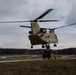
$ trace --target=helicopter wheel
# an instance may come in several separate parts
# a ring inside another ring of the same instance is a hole
[[[54,44],[54,47],[58,46],[56,45],[58,44]]]
[[[31,45],[31,50],[33,47],[33,45]]]
[[[45,48],[44,44],[43,46],[42,44],[42,48]]]

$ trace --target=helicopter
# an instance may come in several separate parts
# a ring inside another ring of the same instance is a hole
[[[31,43],[31,48],[33,48],[33,45],[40,45],[41,43],[42,47],[43,48],[50,49],[50,43],[54,43],[54,46],[58,46],[55,44],[59,42],[58,41],[56,34],[55,34],[53,29],[50,29],[49,32],[50,33],[48,33],[46,28],[40,28],[39,24],[37,23],[40,22],[46,22],[59,21],[57,20],[39,20],[42,18],[47,14],[53,10],[54,9],[50,9],[48,10],[41,15],[35,19],[30,21],[26,21],[29,22],[31,22],[31,26],[27,26],[21,25],[19,26],[22,27],[31,28],[31,31],[29,31],[29,36],[28,37]]]
[[[56,22],[60,20],[41,20],[41,18],[42,18],[46,15],[54,10],[55,9],[49,9],[46,11],[38,17],[36,19],[27,21],[10,21],[0,22],[1,23],[13,23],[26,22],[31,22],[31,26],[20,25],[20,27],[31,28],[31,31],[29,31],[29,36],[28,37],[30,41],[31,45],[31,48],[33,48],[33,45],[42,45],[42,48],[50,49],[50,44],[53,43],[54,45],[54,47],[56,47],[58,43],[58,39],[56,33],[55,35],[55,30],[58,29],[70,26],[75,25],[76,23],[71,24],[59,27],[55,28],[50,29],[52,28],[40,28],[39,24],[37,23],[40,22]],[[47,31],[48,29],[48,33]]]

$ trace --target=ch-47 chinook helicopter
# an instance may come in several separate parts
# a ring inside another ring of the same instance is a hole
[[[59,21],[57,20],[39,20],[51,11],[54,9],[50,9],[48,10],[44,13],[35,19],[30,21],[26,21],[29,22],[31,22],[31,26],[26,26],[22,25],[19,27],[22,27],[31,28],[31,32],[30,30],[29,33],[31,35],[28,36],[31,43],[31,48],[33,48],[33,45],[37,45],[41,44],[42,45],[42,49],[43,48],[49,49],[50,47],[50,43],[54,43],[54,45],[55,47],[57,42],[58,44],[58,40],[56,34],[54,33],[54,29],[49,29],[48,28],[49,32],[47,32],[47,28],[40,28],[39,24],[37,23],[40,22],[46,22]]]
[[[40,45],[41,43],[42,47],[43,48],[50,49],[50,43],[53,43],[54,45],[54,47],[56,47],[58,42],[58,40],[57,36],[54,31],[54,30],[62,28],[69,26],[75,25],[76,23],[75,23],[68,25],[63,26],[51,29],[52,28],[40,28],[39,24],[37,23],[40,22],[56,22],[59,20],[39,20],[42,18],[47,14],[52,11],[54,10],[52,9],[48,9],[48,10],[38,17],[36,19],[28,21],[14,21],[0,22],[1,23],[14,23],[27,22],[31,22],[31,26],[28,26],[20,25],[20,27],[31,28],[31,31],[29,31],[29,36],[28,37],[31,43],[31,48],[33,48],[33,45]],[[49,32],[46,31],[49,30]]]

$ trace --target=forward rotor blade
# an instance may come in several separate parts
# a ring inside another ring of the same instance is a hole
[[[33,22],[33,20],[29,20],[31,21],[6,21],[0,22],[1,23],[20,23],[29,22]],[[53,22],[54,21],[54,22],[59,20],[37,20],[39,22]]]
[[[33,21],[37,21],[35,20],[40,19],[53,10],[55,9],[48,9],[48,10],[38,17]]]
[[[29,22],[34,22],[31,20],[29,21],[6,21],[0,22],[1,23],[18,23]]]
[[[76,25],[76,23],[72,23],[74,24],[71,24],[59,27],[55,28],[54,29],[54,30],[66,27]]]
[[[31,26],[28,26],[20,25],[20,27],[31,28]]]

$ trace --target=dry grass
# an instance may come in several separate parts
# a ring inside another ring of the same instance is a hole
[[[7,63],[0,63],[0,75],[76,75],[76,60],[75,59],[71,60],[72,59],[68,60],[42,60],[38,61],[37,59],[37,61],[33,61],[21,62]]]

